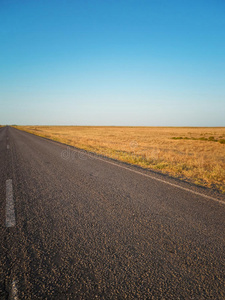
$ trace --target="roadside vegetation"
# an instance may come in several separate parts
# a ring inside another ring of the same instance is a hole
[[[205,187],[213,188],[225,194],[225,128],[197,128],[187,127],[183,128],[173,127],[108,127],[70,126],[16,126],[16,128],[27,131],[36,135],[44,137],[109,157],[150,169],[159,170],[162,172]]]

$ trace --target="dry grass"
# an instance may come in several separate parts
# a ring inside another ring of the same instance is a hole
[[[225,194],[225,128],[197,128],[141,127],[109,127],[63,126],[21,126],[17,128],[70,145],[97,153],[146,168],[158,170],[176,177],[182,178],[196,184],[216,189]]]

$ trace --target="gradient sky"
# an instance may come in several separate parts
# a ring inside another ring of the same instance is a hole
[[[0,0],[0,124],[99,125],[181,126],[225,126],[225,0],[69,0]]]

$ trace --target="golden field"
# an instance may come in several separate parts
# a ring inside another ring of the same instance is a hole
[[[202,186],[213,188],[225,194],[225,127],[217,128],[173,127],[106,127],[84,126],[16,126],[16,128],[27,131],[36,135],[44,137],[109,157],[150,169],[159,170],[162,172]]]

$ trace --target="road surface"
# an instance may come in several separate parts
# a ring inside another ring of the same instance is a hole
[[[225,213],[225,200],[223,196],[156,173],[77,150],[55,142],[26,133],[10,127],[2,127],[0,131],[0,229],[1,239],[0,252],[1,256],[0,283],[1,299],[165,299],[225,299],[225,261],[224,257],[225,243],[224,227]]]

